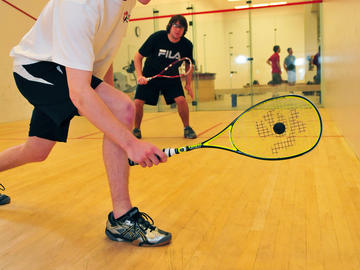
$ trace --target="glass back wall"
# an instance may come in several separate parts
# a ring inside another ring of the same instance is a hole
[[[156,31],[165,29],[172,14],[184,14],[190,25],[185,37],[194,43],[194,56],[196,63],[193,79],[193,84],[196,102],[192,102],[191,97],[186,97],[191,110],[242,110],[262,100],[273,96],[287,94],[295,94],[304,95],[318,105],[321,103],[321,87],[320,73],[317,74],[316,55],[319,51],[321,40],[320,25],[320,3],[313,3],[286,5],[268,8],[255,8],[255,4],[250,4],[251,9],[247,8],[235,11],[221,10],[214,4],[203,1],[192,1],[185,3],[177,2],[146,6],[137,5],[132,14],[127,36],[122,45],[114,62],[115,83],[120,90],[125,92],[133,98],[136,86],[136,79],[132,62],[135,53],[150,35]],[[278,54],[281,73],[274,76],[274,69],[267,60],[274,55],[273,49],[276,44],[281,48]],[[162,111],[175,110],[173,106],[166,105],[161,96],[158,106],[146,106],[145,111]],[[287,58],[287,65],[284,65],[285,58],[289,57],[288,48],[291,48],[293,57]],[[280,82],[275,79],[281,78]]]

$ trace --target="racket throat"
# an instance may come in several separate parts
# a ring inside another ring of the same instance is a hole
[[[163,151],[168,157],[170,157],[176,154],[179,154],[181,152],[185,152],[186,150],[186,147],[182,147],[182,148],[164,148]],[[181,149],[184,148],[185,150],[179,151],[179,149]]]
[[[163,151],[168,157],[170,157],[176,154],[178,154],[200,148],[202,147],[202,144],[197,144],[197,145],[181,147],[179,148],[164,148]]]

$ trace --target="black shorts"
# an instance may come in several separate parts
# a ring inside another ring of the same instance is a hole
[[[37,63],[21,66],[26,70],[16,71],[13,73],[17,87],[21,93],[34,107],[30,124],[29,132],[29,136],[35,136],[55,141],[66,142],[67,138],[70,121],[75,115],[79,115],[78,111],[72,102],[69,96],[69,91],[65,67],[52,62],[37,62]],[[103,81],[93,76],[90,86],[94,89]]]
[[[283,83],[282,82],[281,74],[279,73],[272,73],[272,84],[274,85]]]
[[[185,96],[181,81],[179,78],[172,79],[168,78],[156,78],[151,80],[145,85],[138,85],[136,90],[135,99],[137,99],[145,101],[145,104],[152,105],[157,105],[160,93],[164,96],[167,105],[173,104],[175,98],[181,96]]]

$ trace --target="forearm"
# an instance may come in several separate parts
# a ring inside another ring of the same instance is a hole
[[[135,139],[125,125],[123,124],[117,119],[91,87],[87,89],[82,89],[81,95],[76,98],[72,98],[74,104],[77,108],[80,114],[85,117],[96,127],[100,130],[108,137],[114,142],[121,147],[126,151],[133,144]]]
[[[117,119],[90,85],[91,77],[91,72],[68,68],[66,68],[69,88],[69,94],[72,101],[78,110],[80,114],[84,116],[94,125],[113,141],[127,151],[129,145],[133,144],[135,139],[125,125],[123,124]],[[98,87],[104,87],[101,83]]]
[[[137,52],[134,57],[134,65],[136,73],[137,78],[138,78],[142,76],[143,76],[142,69],[142,64],[143,56],[139,53]]]
[[[186,83],[187,85],[191,85],[193,73],[193,70],[192,67],[189,73],[186,77]]]

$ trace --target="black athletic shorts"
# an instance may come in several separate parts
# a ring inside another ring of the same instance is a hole
[[[51,62],[38,62],[33,64],[25,65],[15,68],[13,73],[17,87],[21,93],[34,107],[30,124],[29,132],[29,136],[35,136],[55,141],[66,142],[67,138],[70,121],[75,115],[79,115],[78,111],[72,102],[69,96],[69,91],[65,67],[61,65]],[[93,76],[90,86],[94,89],[103,81]]]
[[[160,93],[164,96],[167,105],[175,103],[174,98],[181,96],[185,96],[181,81],[179,78],[169,79],[171,78],[156,78],[151,80],[145,85],[138,85],[136,90],[135,99],[137,99],[145,101],[145,104],[152,105],[157,105]]]
[[[274,85],[283,83],[282,82],[281,74],[279,73],[272,73],[272,84]]]

